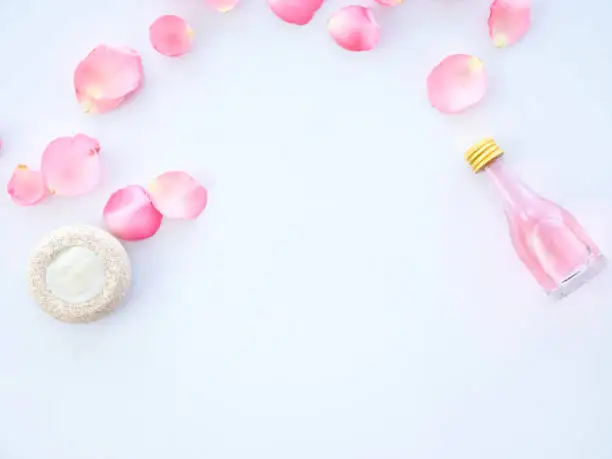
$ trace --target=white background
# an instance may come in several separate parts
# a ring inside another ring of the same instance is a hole
[[[538,191],[572,211],[606,252],[612,255],[612,64],[609,25],[612,8],[607,0],[535,2],[532,29],[518,46],[497,51],[487,36],[487,0],[411,0],[396,9],[376,10],[383,32],[378,50],[354,55],[335,46],[325,31],[325,20],[343,1],[328,0],[310,25],[301,28],[280,22],[261,0],[247,0],[229,15],[218,14],[198,0],[3,0],[0,5],[0,133],[4,142],[0,164],[0,179],[6,184],[17,162],[36,166],[44,146],[55,137],[83,132],[100,139],[106,177],[97,191],[81,198],[54,198],[34,208],[19,208],[6,197],[0,201],[0,272],[0,459],[543,459],[609,459],[612,455],[612,269],[561,303],[550,302],[517,260],[510,245],[504,215],[482,176],[474,176],[462,160],[463,150],[482,136],[493,135],[507,152],[507,162]],[[197,222],[166,222],[154,239],[126,245],[136,272],[131,301],[114,315],[88,326],[65,325],[45,315],[28,296],[25,275],[30,250],[46,232],[66,224],[101,224],[101,210],[110,192],[131,183],[143,184],[169,168],[187,170],[210,187],[209,207]],[[147,84],[134,101],[102,117],[82,114],[73,95],[72,74],[77,62],[98,42],[131,46],[142,52]],[[482,57],[489,75],[489,91],[481,106],[453,118],[429,108],[424,86],[428,71],[445,56],[461,51]],[[197,32],[194,52],[178,60],[157,55],[148,43],[148,24],[165,12],[183,15]]]

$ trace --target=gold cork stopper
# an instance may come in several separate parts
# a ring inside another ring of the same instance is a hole
[[[472,146],[464,155],[465,159],[476,174],[481,170],[503,154],[504,153],[492,138],[485,138]]]

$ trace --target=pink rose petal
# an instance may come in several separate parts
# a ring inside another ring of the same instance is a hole
[[[375,0],[376,2],[377,3],[383,6],[392,7],[400,5],[402,2],[403,4],[403,0]]]
[[[35,205],[46,197],[48,193],[41,172],[37,171],[31,170],[25,165],[18,165],[12,175],[7,186],[7,191],[13,201],[17,204],[23,206],[28,206]]]
[[[113,192],[103,210],[103,216],[106,226],[111,234],[121,239],[129,241],[133,241],[145,239],[154,235],[160,227],[162,220],[162,215],[153,205],[150,197],[144,188],[138,185],[131,185]]]
[[[54,140],[47,146],[43,153],[41,163],[41,170],[46,184],[51,193],[66,196],[74,196],[83,194],[92,190],[99,183],[101,172],[100,160],[99,156],[100,146],[97,140],[83,134],[79,134],[73,137],[61,137]]]
[[[155,50],[166,56],[173,57],[180,56],[188,52],[191,48],[194,35],[193,29],[180,17],[173,15],[164,15],[155,20],[149,29],[149,35],[150,41]]]
[[[528,30],[530,26],[531,4],[530,0],[494,0],[490,8],[490,15],[488,20],[489,34],[496,46],[501,48],[516,43]]]
[[[285,22],[298,25],[306,25],[311,21],[314,15],[323,4],[323,0],[267,0],[269,6],[273,13]]]
[[[380,35],[380,28],[371,12],[370,8],[357,5],[351,5],[341,9],[333,14],[328,22],[328,30],[330,34],[339,46],[350,51],[367,51],[372,49],[377,45]]]
[[[462,54],[448,56],[434,68],[427,78],[427,88],[430,104],[442,113],[451,114],[458,113],[478,103],[484,96],[486,89],[486,75],[482,61],[474,56]]]
[[[143,73],[141,58],[137,52],[127,47],[113,47],[106,45],[99,45],[91,51],[85,59],[78,64],[74,74],[74,85],[77,98],[85,111],[91,113],[101,113],[115,108],[122,104],[126,99],[138,91],[142,85]]]
[[[207,202],[207,193],[206,189],[187,173],[179,171],[171,171],[163,174],[154,179],[149,186],[148,190],[154,206],[160,211],[162,215],[168,218],[179,219],[195,219],[205,209]]]
[[[234,9],[239,2],[239,0],[206,0],[206,3],[213,7],[219,12],[226,13]]]

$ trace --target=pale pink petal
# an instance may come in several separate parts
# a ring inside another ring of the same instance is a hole
[[[213,7],[219,12],[226,13],[234,9],[239,2],[239,0],[206,0],[206,3]]]
[[[309,23],[323,3],[323,0],[267,0],[269,6],[273,13],[285,22],[298,25],[304,25]]]
[[[99,183],[101,172],[100,160],[99,156],[100,146],[97,140],[83,134],[79,134],[73,137],[61,137],[54,140],[44,150],[41,161],[41,170],[46,184],[51,193],[66,196],[76,196],[92,190]]]
[[[443,113],[451,114],[458,113],[478,103],[484,96],[486,89],[486,76],[484,65],[481,60],[471,55],[459,54],[448,56],[434,68],[427,78],[427,88],[430,104]]]
[[[504,47],[516,43],[528,30],[530,26],[531,4],[530,0],[494,0],[490,8],[490,15],[488,20],[489,32],[491,38],[497,47]]]
[[[403,4],[403,0],[375,0],[375,2],[383,6],[392,7],[400,5],[402,2]]]
[[[17,204],[23,206],[30,206],[36,204],[46,197],[48,193],[42,175],[40,171],[30,170],[26,165],[18,165],[13,174],[7,186],[7,191],[13,201]]]
[[[151,182],[148,188],[153,204],[165,217],[177,219],[195,219],[204,209],[207,203],[207,193],[206,189],[187,173],[179,171],[171,171],[161,175]]]
[[[131,185],[113,192],[103,210],[103,216],[106,226],[111,234],[121,239],[129,241],[133,241],[145,239],[154,235],[158,230],[161,224],[162,219],[162,215],[153,205],[150,197],[144,188],[138,185]]]
[[[380,35],[380,28],[371,12],[370,8],[357,5],[351,5],[341,9],[333,14],[328,22],[328,30],[330,34],[339,46],[350,51],[367,51],[372,49],[377,45]]]
[[[85,59],[78,64],[74,74],[74,85],[77,98],[86,112],[93,113],[101,113],[116,108],[141,88],[143,76],[143,69],[141,59],[137,52],[127,47],[113,47],[106,45],[99,45],[91,51]]]
[[[160,53],[166,56],[173,57],[180,56],[188,52],[191,48],[194,35],[193,29],[180,17],[173,15],[164,15],[155,20],[149,29],[149,36],[152,46]]]

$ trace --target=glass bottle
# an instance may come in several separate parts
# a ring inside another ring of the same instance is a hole
[[[568,212],[556,204],[539,196],[509,170],[501,157],[503,152],[492,138],[486,138],[472,146],[465,154],[465,158],[475,173],[483,172],[493,184],[502,199],[512,242],[518,256],[542,288],[554,299],[559,299],[573,292],[601,272],[606,264],[606,259],[575,218]]]

